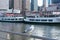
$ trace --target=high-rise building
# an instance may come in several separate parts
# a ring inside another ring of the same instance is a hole
[[[52,3],[55,4],[60,3],[60,0],[52,0]]]
[[[60,0],[43,0],[43,6],[48,7],[49,5],[56,4],[60,3]]]
[[[47,7],[52,4],[52,0],[43,0],[43,6]]]
[[[44,7],[48,7],[48,0],[43,0],[43,5]]]
[[[0,9],[9,9],[9,0],[0,0]]]
[[[26,10],[30,11],[31,9],[30,0],[25,0],[26,4]]]
[[[38,5],[37,2],[38,4],[37,0],[31,0],[31,11],[38,11]]]
[[[48,4],[51,5],[52,4],[56,4],[60,3],[60,0],[48,0]]]
[[[48,5],[51,5],[52,4],[52,0],[48,0]]]
[[[14,0],[14,9],[19,9],[22,10],[23,7],[28,10],[30,10],[30,0]],[[24,6],[22,7],[22,6]]]
[[[13,2],[14,6],[14,9],[18,9],[22,10],[22,0],[14,0],[14,4]]]
[[[12,9],[14,6],[14,0],[9,0],[9,9]]]

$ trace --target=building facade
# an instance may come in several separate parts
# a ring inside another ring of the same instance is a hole
[[[0,0],[0,9],[9,9],[9,0]]]
[[[14,0],[14,9],[17,9],[22,10],[22,0]]]
[[[30,7],[31,9],[30,0],[25,0],[26,7],[24,8],[29,11],[31,10]]]
[[[60,0],[48,0],[48,5],[51,5],[45,9],[48,11],[60,11]]]
[[[31,11],[38,11],[38,4],[37,0],[31,0]]]
[[[49,5],[56,4],[60,3],[60,0],[48,0],[48,3]]]
[[[52,3],[55,4],[60,3],[60,0],[52,0]]]
[[[43,0],[43,7],[48,7],[48,6],[50,3],[50,1],[48,0]]]
[[[30,0],[10,0],[9,3],[9,8],[12,9],[10,8],[14,7],[14,9],[22,10],[23,7],[28,10],[30,10]]]
[[[48,0],[48,5],[51,5],[52,4],[52,0]]]
[[[12,9],[14,6],[14,0],[9,0],[9,9]]]
[[[60,0],[43,0],[43,6],[48,7],[50,5],[56,4],[60,3]]]
[[[30,10],[30,0],[14,0],[14,9],[18,9],[22,10],[23,8],[23,6],[26,10]]]

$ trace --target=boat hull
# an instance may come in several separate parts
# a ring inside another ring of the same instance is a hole
[[[52,18],[28,18],[24,19],[25,22],[36,23],[60,23],[60,17],[54,17]]]
[[[36,23],[39,24],[37,23],[42,24],[60,24],[60,22],[34,22],[24,21],[24,23],[27,23],[32,24],[33,23],[34,24]]]
[[[25,21],[0,21],[1,22],[6,22],[17,23],[23,23]]]

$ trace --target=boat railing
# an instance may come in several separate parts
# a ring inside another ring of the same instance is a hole
[[[42,17],[60,17],[60,15],[42,15],[44,16],[39,16]]]
[[[53,15],[54,11],[42,11],[38,12],[34,11],[26,11],[25,16],[27,17],[28,16],[33,16],[44,17],[59,17],[60,15],[60,14],[54,14]],[[57,11],[57,13],[58,13],[58,12]],[[32,17],[32,18],[33,18],[34,17]]]
[[[48,11],[46,12],[40,12],[40,17],[59,17],[60,15],[59,13],[60,13],[60,12],[59,12]]]
[[[10,34],[22,36],[27,37],[38,39],[47,40],[58,40],[56,39],[48,38],[39,36],[33,35],[25,34],[27,33],[22,33],[10,31],[0,30],[0,32],[9,33]]]
[[[36,15],[40,13],[38,12],[28,11],[27,10],[25,15],[27,16],[30,15]]]
[[[2,13],[2,15],[0,17],[22,17],[22,14],[18,13]]]

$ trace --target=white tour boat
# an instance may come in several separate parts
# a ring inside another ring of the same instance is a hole
[[[60,14],[56,15],[58,14],[54,14],[50,15],[46,15],[40,16],[34,15],[36,16],[32,15],[26,16],[27,17],[23,20],[26,22],[30,22],[37,23],[60,23]],[[56,13],[55,11],[54,13]]]
[[[7,22],[23,22],[23,17],[0,17],[0,21]]]
[[[5,22],[23,22],[24,18],[21,13],[17,12],[16,11],[12,13],[11,10],[10,12],[0,13],[0,21]]]

